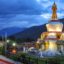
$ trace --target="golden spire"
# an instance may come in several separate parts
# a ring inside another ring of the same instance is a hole
[[[52,20],[57,20],[57,15],[56,10],[57,12],[57,7],[55,3],[55,1],[52,7]]]

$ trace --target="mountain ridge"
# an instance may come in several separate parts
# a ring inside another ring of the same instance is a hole
[[[6,34],[8,37],[16,33],[23,31],[23,30],[27,28],[23,28],[13,27],[7,27],[9,28],[5,28],[1,30],[0,31],[0,37],[3,36],[3,38]]]
[[[47,31],[46,24],[42,24],[44,25],[37,26],[33,26],[29,28],[27,28],[18,32],[13,34],[9,36],[9,38],[16,39],[21,39],[19,40],[24,39],[28,40],[29,39],[36,40],[40,37],[41,33],[46,32]],[[63,32],[64,30],[64,17],[63,19],[59,19],[59,21],[63,23]],[[17,30],[18,30],[18,29],[17,28]]]
[[[31,27],[23,31],[13,35],[14,38],[19,39],[28,39],[26,38],[31,39],[37,40],[40,36],[41,34],[42,33],[44,32],[47,31],[46,24],[43,24],[43,25]],[[63,32],[64,30],[64,18],[62,19],[57,20],[61,22],[63,23]]]

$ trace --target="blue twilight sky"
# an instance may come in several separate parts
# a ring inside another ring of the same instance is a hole
[[[48,22],[50,19],[52,12],[51,7],[54,2],[54,0],[0,0],[0,29],[2,29],[8,27],[21,27],[21,28],[25,27],[29,27],[34,26],[41,25]],[[57,12],[58,18],[63,18],[64,16],[64,0],[55,0],[56,3],[58,7],[58,11]]]

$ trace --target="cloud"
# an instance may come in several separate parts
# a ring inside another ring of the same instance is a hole
[[[44,13],[46,14],[42,14],[41,17],[45,19],[50,20],[52,15],[51,13]],[[59,19],[64,17],[64,13],[58,13],[60,12],[57,13],[58,19]]]
[[[59,18],[63,18],[64,17],[64,13],[57,13],[58,17]]]
[[[39,2],[41,6],[42,5],[43,8],[44,6],[44,10],[45,9],[53,4],[53,1],[47,0],[37,0],[38,4]]]
[[[46,14],[41,14],[41,17],[45,19],[50,19],[51,17],[51,13],[44,13]]]
[[[4,21],[2,17],[1,20],[0,24],[1,28],[12,27],[18,27],[22,28],[25,27],[29,27],[34,26],[41,25],[48,22],[51,18],[51,15],[53,14],[49,13],[43,13],[45,14],[37,15],[29,15],[17,14],[14,16],[13,14],[13,17],[11,17],[8,19],[5,18]],[[63,13],[57,13],[58,17],[58,18],[62,18],[64,15]]]
[[[0,15],[13,14],[21,14],[19,13],[24,14],[40,14],[42,10],[41,9],[41,8],[35,0],[0,0]]]
[[[23,14],[17,14],[17,15],[15,15],[15,16],[8,19],[5,19],[5,20],[1,19],[2,22],[0,22],[0,26],[2,26],[3,25],[3,27],[2,28],[4,28],[4,27],[6,28],[6,27],[21,27],[22,28],[22,27],[31,27],[31,26],[40,25],[46,23],[44,22],[45,21],[44,18],[41,17],[40,15],[23,15]],[[43,21],[44,20],[44,21]]]
[[[0,0],[0,26],[1,28],[10,27],[22,27],[20,28],[25,27],[29,27],[43,24],[48,22],[49,19],[50,21],[52,12],[51,8],[54,2],[53,0]],[[62,0],[61,1],[55,0],[58,7],[58,9],[57,14],[59,19],[64,17],[64,10],[63,5],[64,7],[64,1]]]

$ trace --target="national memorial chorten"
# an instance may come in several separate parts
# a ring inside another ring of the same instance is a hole
[[[57,17],[57,7],[55,3],[55,1],[52,7],[52,16],[50,21],[46,24],[47,32],[43,32],[41,35],[41,37],[37,40],[36,44],[36,48],[40,50],[40,51],[44,51],[45,52],[46,51],[51,53],[52,55],[55,54],[59,54],[64,53],[64,43],[63,45],[64,41],[63,43],[64,39],[64,33],[62,32],[63,28],[63,26],[62,22],[59,21]],[[54,54],[52,54],[52,53],[53,53]]]

